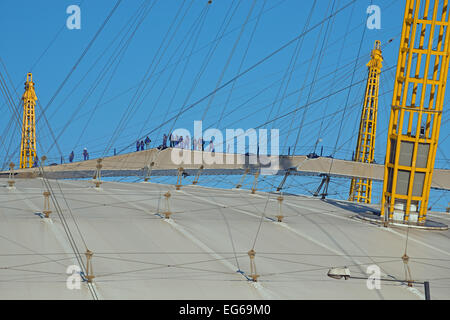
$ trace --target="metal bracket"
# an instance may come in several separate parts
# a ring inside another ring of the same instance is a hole
[[[182,186],[181,181],[182,183],[182,178],[184,173],[184,169],[181,167],[179,168],[178,169],[177,178],[177,182],[175,186],[176,188],[176,190],[180,190],[181,186]]]
[[[92,281],[95,277],[93,274],[92,261],[91,261],[93,254],[93,252],[88,249],[87,249],[85,253],[87,261],[86,262],[86,273],[85,278],[86,278],[88,283],[91,283]]]
[[[284,217],[282,213],[282,203],[284,199],[284,197],[280,194],[281,195],[277,197],[277,200],[279,204],[279,212],[277,216],[276,217],[278,222],[283,222],[283,219]]]
[[[323,201],[325,199],[328,194],[328,188],[330,180],[330,176],[327,174],[320,174],[320,177],[322,177],[322,180],[319,186],[314,194],[314,197],[316,197],[320,195]],[[323,190],[322,193],[320,193],[322,189],[323,186]]]
[[[15,184],[14,175],[14,169],[15,165],[12,161],[9,165],[10,169],[9,174],[8,184],[9,188],[13,188]]]
[[[45,218],[49,218],[50,213],[52,213],[52,211],[50,209],[50,205],[49,196],[52,194],[48,191],[44,191],[43,193],[44,199],[44,206],[42,214],[43,213],[45,217]]]
[[[248,252],[248,253],[250,260],[250,278],[251,278],[253,282],[257,282],[257,280],[259,277],[259,276],[256,271],[256,267],[255,260],[254,262],[256,252],[252,249]]]
[[[260,172],[258,171],[257,171],[254,176],[254,179],[253,184],[251,189],[251,193],[254,194],[255,194],[255,193],[257,189],[256,190],[259,174],[260,176]]]
[[[165,211],[163,212],[165,219],[170,219],[170,217],[172,213],[170,209],[170,206],[169,199],[171,196],[170,192],[168,190],[168,192],[164,194],[165,200]]]
[[[242,186],[246,176],[249,172],[249,169],[247,168],[244,173],[239,182],[236,186],[236,189],[240,189]]]
[[[276,192],[277,191],[278,192],[282,190],[287,179],[287,178],[290,174],[289,170],[288,172],[287,170],[286,172],[283,179],[277,188]]]
[[[156,164],[153,162],[151,162],[149,166],[148,164],[145,168],[145,175],[144,180],[146,183],[150,179],[153,167]]]
[[[101,179],[102,159],[103,158],[98,158],[100,159],[97,159],[96,171],[94,175],[93,180],[92,182],[94,183],[96,188],[99,188],[102,183]]]
[[[202,164],[197,171],[197,173],[192,183],[194,185],[196,185],[197,184],[202,171],[203,171],[204,167]]]

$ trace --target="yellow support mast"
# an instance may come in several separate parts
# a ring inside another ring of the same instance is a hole
[[[34,83],[32,80],[32,74],[28,72],[27,76],[27,80],[25,83],[25,91],[22,97],[23,105],[23,112],[22,135],[21,140],[20,163],[20,168],[31,168],[33,164],[36,157],[36,139],[35,116],[35,109],[37,98],[34,87]]]
[[[406,4],[391,111],[387,144],[381,213],[381,217],[407,224],[412,223],[424,224],[426,220],[427,209],[442,116],[446,83],[449,66],[450,44],[449,0],[406,0]]]
[[[380,75],[382,66],[383,59],[381,49],[381,43],[377,39],[371,54],[371,59],[367,65],[368,69],[368,76],[365,93],[364,103],[361,115],[360,126],[354,161],[365,163],[374,163],[374,155],[376,132]],[[372,183],[372,179],[366,179],[352,178],[349,196],[349,201],[353,201],[361,203],[371,203]]]

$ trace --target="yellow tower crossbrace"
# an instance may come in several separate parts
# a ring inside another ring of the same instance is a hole
[[[31,168],[33,164],[36,157],[36,139],[35,116],[35,109],[37,98],[34,87],[34,83],[32,80],[32,74],[28,72],[27,76],[27,80],[25,83],[25,91],[22,97],[23,105],[23,112],[22,135],[21,140],[20,163],[20,168]]]
[[[439,136],[449,64],[450,23],[449,18],[449,0],[406,0],[406,4],[392,104],[390,117],[386,156],[381,214],[382,218],[401,222],[406,224],[413,223],[425,224],[430,190]]]
[[[374,155],[376,131],[380,75],[383,61],[381,49],[381,43],[377,39],[371,54],[371,59],[367,65],[368,69],[368,77],[366,87],[363,107],[361,115],[360,126],[354,161],[365,163],[374,163]],[[363,203],[371,203],[372,183],[372,179],[366,179],[352,178],[349,196],[349,201],[353,201]]]

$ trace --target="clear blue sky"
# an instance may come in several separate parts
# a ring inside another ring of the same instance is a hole
[[[135,139],[150,131],[155,145],[161,144],[161,136],[173,126],[192,130],[193,120],[204,120],[204,127],[213,126],[221,129],[258,127],[274,117],[283,115],[309,102],[319,101],[299,111],[262,127],[280,129],[280,142],[285,152],[297,142],[296,153],[309,153],[319,137],[327,155],[333,151],[338,137],[336,157],[350,159],[354,149],[367,69],[366,65],[375,40],[382,41],[385,70],[396,65],[404,7],[403,0],[359,0],[305,36],[300,52],[295,55],[296,41],[236,81],[217,93],[208,108],[208,99],[181,115],[177,122],[170,122],[159,130],[155,128],[178,112],[182,106],[191,104],[214,90],[221,77],[223,83],[257,62],[301,33],[313,4],[312,0],[277,0],[213,1],[205,15],[201,15],[208,1],[188,1],[174,0],[154,1],[132,0],[123,1],[67,82],[50,105],[51,99],[115,4],[116,0],[77,0],[19,1],[5,0],[0,2],[0,27],[2,31],[0,55],[19,94],[23,93],[23,81],[27,72],[32,71],[40,104],[37,111],[39,117],[42,108],[47,108],[46,116],[59,144],[48,152],[54,141],[43,118],[38,124],[39,154],[48,153],[49,158],[59,162],[60,151],[65,158],[73,149],[78,159],[86,146],[93,156],[100,155],[111,141],[110,155],[114,148],[128,152],[134,150]],[[376,161],[382,163],[384,158],[388,120],[394,80],[394,68],[382,74],[380,94],[376,150]],[[1,98],[0,105],[3,115],[0,121],[0,133],[10,149],[0,154],[2,165],[8,160],[5,156],[13,154],[13,161],[17,161],[20,138],[17,130],[6,130],[12,114]],[[309,25],[314,26],[334,11],[348,4],[351,0],[318,0]],[[440,149],[437,155],[437,167],[449,168],[449,117],[447,112],[443,118]],[[65,27],[67,17],[66,8],[72,4],[79,4],[81,8],[81,30],[69,30]],[[366,29],[366,10],[370,3],[381,7],[381,30]],[[145,12],[147,6],[153,6],[131,39],[126,33],[130,19]],[[151,76],[133,111],[126,117],[142,78]],[[122,39],[130,40],[129,45],[120,57],[114,60]],[[210,51],[214,50],[193,91],[188,95]],[[327,95],[350,85],[352,77],[355,84],[350,93],[345,89],[325,100]],[[224,19],[231,16],[222,38],[216,42]],[[285,74],[292,58],[297,60],[292,73]],[[250,12],[249,22],[241,28]],[[298,127],[303,124],[297,141]],[[256,30],[255,24],[262,10]],[[445,110],[449,104],[448,92]],[[109,58],[114,61],[109,68]]]

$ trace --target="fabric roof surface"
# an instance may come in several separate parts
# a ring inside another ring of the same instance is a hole
[[[230,190],[206,188],[198,186],[184,186],[178,191],[171,185],[145,183],[103,182],[100,189],[95,188],[91,181],[50,180],[51,185],[84,263],[86,247],[93,252],[92,264],[95,277],[92,287],[99,299],[424,299],[423,285],[408,288],[405,284],[393,282],[381,282],[381,290],[369,290],[364,279],[335,280],[326,276],[330,267],[349,267],[353,276],[367,277],[367,266],[376,264],[380,267],[382,278],[405,280],[405,269],[401,258],[405,249],[407,229],[394,227],[386,228],[355,219],[356,213],[369,211],[373,208],[344,201],[324,200],[303,196],[285,195],[282,204],[283,223],[275,221],[279,208],[277,194],[261,193],[252,194],[247,190]],[[80,289],[69,290],[66,285],[68,266],[78,264],[61,220],[52,202],[50,219],[44,219],[34,213],[42,212],[44,199],[42,179],[17,179],[14,190],[7,189],[7,179],[0,179],[0,299],[93,299],[86,283],[82,283]],[[409,229],[407,252],[412,276],[415,281],[430,281],[432,299],[450,299],[450,283],[448,273],[450,266],[449,231],[430,231]],[[255,261],[259,282],[250,282],[250,259],[247,252],[252,248],[256,251]],[[164,219],[165,203],[164,193],[171,192],[170,202],[171,219]],[[450,215],[442,213],[431,213],[428,218],[444,223],[450,221]]]

